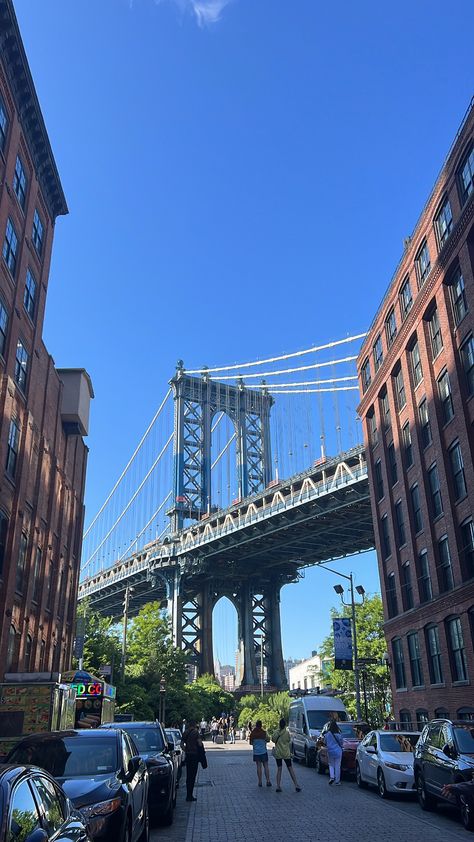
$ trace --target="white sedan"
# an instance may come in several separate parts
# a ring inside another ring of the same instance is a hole
[[[378,730],[369,732],[362,742],[358,746],[356,756],[356,778],[358,786],[363,788],[370,784],[376,785],[381,798],[387,798],[389,793],[416,793],[413,770],[413,751],[421,732],[410,732]]]

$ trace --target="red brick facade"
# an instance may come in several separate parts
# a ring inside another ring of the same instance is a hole
[[[370,472],[371,500],[385,617],[385,631],[390,658],[395,719],[419,724],[437,714],[474,718],[474,528],[470,525],[474,512],[474,339],[474,238],[474,109],[472,105],[466,117],[373,322],[358,359],[361,394],[360,410]]]
[[[5,671],[50,670],[68,667],[70,662],[83,521],[83,503],[87,449],[80,435],[67,435],[61,417],[62,382],[42,341],[42,331],[55,218],[67,209],[23,48],[11,0],[0,0],[0,415],[0,679]],[[13,226],[17,243],[10,251],[6,241],[9,225]],[[39,216],[43,232],[35,224],[35,211]],[[19,179],[18,158],[26,180]]]

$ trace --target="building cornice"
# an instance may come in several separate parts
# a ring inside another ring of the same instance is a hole
[[[449,238],[439,253],[435,264],[426,282],[414,299],[413,305],[406,319],[402,324],[392,345],[388,350],[380,367],[375,374],[370,385],[364,394],[357,409],[361,418],[369,405],[373,403],[379,390],[387,380],[392,369],[425,310],[442,274],[450,263],[461,240],[474,217],[474,193],[465,206]],[[376,333],[374,328],[368,337],[368,342],[364,343],[365,347],[361,350],[358,360],[362,363],[366,356],[371,353],[371,342]]]
[[[58,216],[68,214],[68,209],[33,81],[14,9],[12,0],[0,0],[0,54],[15,102],[19,118],[34,164],[38,180],[52,220]]]

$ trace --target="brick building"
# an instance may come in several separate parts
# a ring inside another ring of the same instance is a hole
[[[390,661],[395,717],[405,723],[420,724],[437,715],[474,719],[474,452],[474,107],[472,103],[422,213],[367,336],[357,361],[362,397],[359,410],[362,419],[370,474],[371,500],[385,617],[385,631]]]
[[[67,667],[70,661],[83,522],[83,502],[87,450],[81,436],[87,433],[89,402],[93,392],[87,373],[80,369],[57,370],[42,341],[42,332],[54,227],[57,216],[68,212],[11,0],[0,0],[0,329],[0,679],[5,671],[47,671]]]

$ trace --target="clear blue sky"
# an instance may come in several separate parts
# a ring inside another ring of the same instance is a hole
[[[57,224],[45,329],[46,344],[59,366],[86,366],[92,377],[96,395],[92,410],[87,501],[89,515],[99,507],[160,401],[178,356],[190,367],[272,355],[356,333],[368,327],[401,254],[403,239],[412,229],[474,91],[473,0],[459,0],[454,13],[441,0],[403,0],[389,5],[371,0],[326,4],[308,0],[105,0],[99,2],[15,0],[19,22],[71,213]],[[300,584],[287,587],[282,600],[284,654],[303,657],[316,647],[329,628],[329,608],[334,603],[333,576],[313,569]],[[358,581],[371,591],[378,589],[374,557],[365,555],[338,567],[356,570]],[[221,660],[230,660],[234,646],[229,618],[219,618]]]

